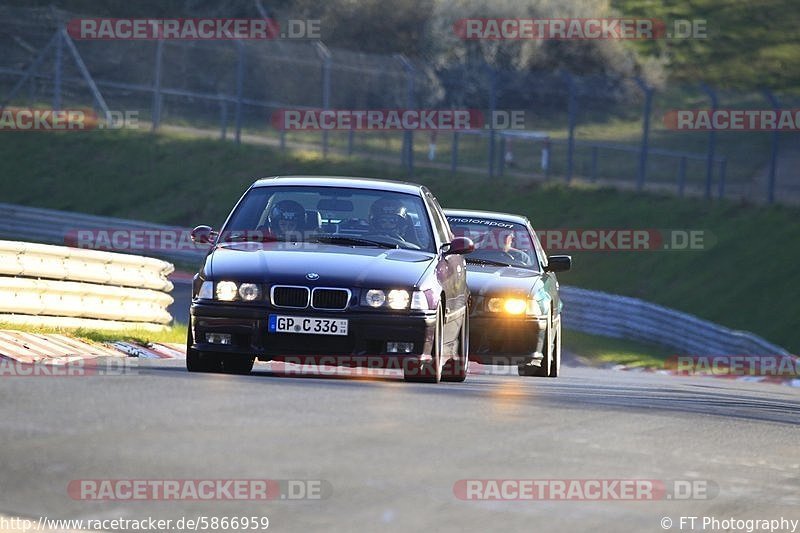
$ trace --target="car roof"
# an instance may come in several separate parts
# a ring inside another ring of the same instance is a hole
[[[482,218],[498,220],[506,222],[512,222],[527,225],[529,221],[526,216],[514,214],[499,212],[476,210],[452,209],[444,209],[445,216]]]
[[[291,176],[277,176],[258,179],[253,183],[252,187],[262,187],[283,185],[288,186],[305,186],[338,187],[379,190],[392,192],[407,193],[419,195],[421,191],[427,190],[424,186],[409,182],[357,177],[335,176],[317,176],[293,175]]]

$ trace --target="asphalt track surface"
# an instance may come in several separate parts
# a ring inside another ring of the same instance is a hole
[[[0,427],[0,513],[11,516],[96,519],[267,516],[273,531],[662,531],[661,519],[670,517],[677,532],[680,516],[711,516],[719,518],[800,519],[800,396],[796,388],[759,383],[594,369],[567,362],[559,379],[473,374],[462,384],[407,384],[394,373],[381,377],[277,374],[259,362],[250,376],[188,374],[181,360],[141,360],[125,375],[78,377],[4,377],[0,389],[3,411]],[[67,494],[71,479],[237,479],[324,480],[332,490],[325,499],[252,501],[82,501]],[[472,501],[456,498],[453,486],[462,479],[632,479],[703,481],[711,494],[688,500],[626,501]]]

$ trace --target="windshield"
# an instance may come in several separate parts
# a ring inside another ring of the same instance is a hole
[[[305,243],[326,243],[344,246],[366,246],[434,251],[434,242],[428,216],[421,198],[416,195],[368,189],[315,186],[268,186],[251,188],[237,207],[223,230],[220,240],[224,242],[249,241]]]
[[[526,226],[516,223],[485,218],[449,216],[447,218],[454,235],[471,238],[475,244],[475,251],[465,257],[468,263],[483,263],[493,265],[506,265],[525,268],[538,269],[538,263],[534,249],[531,236]]]

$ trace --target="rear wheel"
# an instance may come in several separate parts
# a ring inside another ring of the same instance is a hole
[[[458,354],[447,362],[444,367],[442,373],[442,381],[451,382],[463,382],[466,378],[468,372],[469,362],[469,321],[467,315],[462,326],[459,341]]]
[[[404,381],[413,382],[438,383],[442,377],[442,372],[441,361],[443,345],[443,316],[441,302],[437,309],[437,318],[436,322],[430,362],[419,364],[413,364],[404,368]]]

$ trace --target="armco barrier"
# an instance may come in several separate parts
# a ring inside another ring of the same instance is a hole
[[[685,313],[633,298],[573,287],[561,286],[562,296],[565,302],[564,326],[575,330],[608,337],[623,338],[661,344],[684,353],[701,354],[785,354],[786,350],[770,343],[751,333],[732,330]],[[69,233],[76,230],[106,229],[157,230],[179,234],[189,233],[187,228],[159,225],[138,221],[0,203],[0,237],[64,244]],[[97,266],[75,266],[70,259],[65,259],[64,265],[52,265],[54,272],[71,271],[69,280],[142,287],[165,291],[170,289],[158,287],[158,279],[153,280],[151,271],[149,281],[140,280],[133,285],[130,277],[141,276],[141,270],[135,267],[125,274],[118,268],[113,269],[114,280],[101,281],[112,273],[92,272]],[[206,252],[202,249],[148,250],[143,253],[198,265]],[[46,268],[46,265],[28,264],[29,258],[16,258],[21,265],[13,268]],[[9,274],[2,266],[9,261],[0,248],[0,275]],[[89,251],[77,249],[75,257],[88,257]],[[117,258],[122,254],[110,254]]]
[[[168,293],[173,287],[167,277],[174,269],[170,263],[152,258],[108,252],[12,241],[0,241],[0,322],[19,323],[69,327],[86,327],[105,329],[162,329],[173,319],[165,309],[174,301]]]
[[[689,314],[633,298],[573,287],[561,286],[561,294],[564,304],[562,323],[564,327],[582,332],[603,336],[636,340],[663,345],[673,349],[682,354],[711,355],[733,354],[738,355],[787,355],[788,351],[751,333],[732,330]]]

